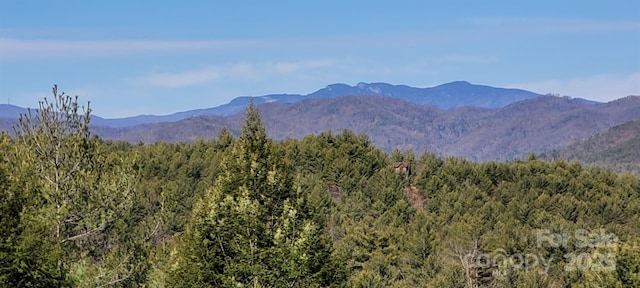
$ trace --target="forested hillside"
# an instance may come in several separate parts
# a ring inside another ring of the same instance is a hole
[[[531,156],[523,160],[478,163],[460,158],[441,158],[428,151],[417,157],[411,152],[395,151],[388,153],[376,147],[368,136],[347,131],[318,133],[297,139],[271,140],[257,108],[250,104],[237,138],[224,127],[213,140],[173,143],[134,144],[100,139],[89,132],[90,111],[78,106],[77,99],[58,93],[54,86],[53,98],[32,115],[23,115],[14,136],[3,134],[0,140],[0,216],[0,285],[6,287],[496,287],[640,287],[640,179],[630,175],[619,175],[605,169],[560,161],[543,161]]]
[[[366,133],[377,147],[389,153],[395,149],[412,150],[416,153],[431,152],[443,157],[458,156],[477,161],[502,161],[525,157],[531,152],[540,153],[563,148],[620,124],[638,119],[640,112],[640,96],[631,96],[606,103],[588,103],[583,100],[548,95],[520,101],[501,108],[464,107],[444,110],[433,106],[425,106],[393,98],[368,95],[330,98],[312,98],[295,103],[268,103],[257,106],[266,125],[268,136],[276,141],[291,138],[301,139],[307,135],[346,129],[355,133]],[[139,125],[121,128],[101,126],[100,118],[93,117],[91,130],[105,140],[123,140],[135,144],[140,142],[150,144],[161,141],[172,143],[214,139],[224,126],[236,136],[240,134],[245,117],[244,112],[226,116],[193,116],[181,121]],[[0,119],[0,130],[12,133],[15,119]],[[236,108],[245,107],[245,98]]]
[[[366,133],[377,147],[389,152],[395,149],[410,150],[420,153],[426,151],[435,153],[440,156],[458,156],[477,161],[504,160],[525,157],[532,152],[538,153],[564,147],[620,124],[637,119],[640,114],[640,97],[632,96],[601,104],[587,104],[582,100],[547,95],[525,100],[497,109],[466,107],[444,110],[430,106],[419,105],[401,100],[376,96],[353,96],[328,99],[311,99],[291,104],[268,103],[258,106],[267,128],[268,136],[279,141],[288,137],[300,139],[307,135],[345,129],[358,133]],[[214,138],[221,127],[228,127],[235,135],[239,135],[245,115],[240,113],[225,117],[213,116],[189,118],[183,121],[144,125],[126,128],[95,127],[98,135],[107,139],[149,143],[160,141],[175,142]]]
[[[597,165],[610,167],[616,171],[621,172],[630,172],[640,176],[640,119],[631,121],[615,126],[602,133],[596,134],[583,141],[578,142],[561,149],[557,149],[546,153],[542,156],[548,159],[560,158],[569,160],[578,161],[591,165]]]

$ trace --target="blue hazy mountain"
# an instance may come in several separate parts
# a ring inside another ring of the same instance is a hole
[[[247,96],[235,98],[231,102],[217,107],[191,110],[167,115],[143,115],[113,119],[106,119],[95,116],[92,119],[92,123],[99,126],[122,127],[164,122],[174,122],[193,117],[214,115],[219,116],[229,116],[242,111],[252,99],[256,105],[267,103],[296,103],[307,99],[330,98],[345,96],[381,96],[394,98],[413,103],[432,106],[442,109],[448,109],[469,106],[487,108],[500,108],[516,102],[537,97],[541,95],[526,90],[501,88],[474,84],[464,81],[458,81],[427,88],[419,88],[402,85],[394,85],[386,83],[359,83],[354,86],[343,84],[332,84],[307,95],[287,94],[275,94],[252,97]],[[2,105],[0,109],[0,118],[15,118],[26,110],[16,106]]]
[[[26,108],[19,107],[14,105],[6,104],[0,104],[0,118],[3,118],[18,119],[20,114],[25,114],[28,112]]]

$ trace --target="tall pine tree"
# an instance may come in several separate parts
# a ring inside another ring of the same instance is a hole
[[[132,165],[127,159],[104,151],[105,145],[97,138],[91,138],[89,127],[91,110],[78,105],[78,99],[58,92],[57,85],[52,88],[53,97],[51,102],[47,99],[40,102],[39,109],[20,116],[19,121],[15,128],[16,139],[12,156],[15,162],[13,177],[22,183],[22,189],[11,195],[11,199],[25,199],[19,212],[20,222],[18,226],[14,256],[30,252],[43,260],[31,261],[35,257],[25,257],[20,269],[28,272],[41,271],[36,274],[31,273],[32,281],[18,286],[43,286],[71,285],[85,287],[128,285],[136,281],[135,277],[144,277],[145,258],[130,244],[146,242],[146,235],[135,238],[119,239],[132,230],[127,225],[119,224],[130,212],[133,203],[135,176]]]
[[[179,240],[172,270],[169,275],[169,284],[181,287],[219,287],[242,286],[265,287],[324,287],[342,283],[343,279],[331,258],[329,237],[322,225],[313,221],[313,217],[306,206],[306,194],[294,184],[293,169],[285,160],[283,151],[267,138],[265,129],[258,112],[252,102],[246,110],[246,121],[238,141],[233,143],[222,163],[222,172],[214,185],[195,209],[184,235]]]

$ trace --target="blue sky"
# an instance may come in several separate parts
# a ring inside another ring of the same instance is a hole
[[[0,1],[0,102],[32,108],[49,93],[54,83],[69,94],[79,95],[82,102],[90,101],[94,114],[106,117],[118,117],[142,114],[165,114],[192,109],[219,106],[238,96],[256,96],[274,93],[307,94],[333,83],[384,82],[422,87],[429,87],[458,80],[493,86],[522,88],[541,93],[554,93],[603,101],[640,93],[640,1],[244,1]]]

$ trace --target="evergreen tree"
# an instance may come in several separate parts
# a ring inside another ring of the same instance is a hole
[[[15,154],[16,164],[14,176],[25,184],[21,196],[26,199],[20,213],[20,225],[24,237],[19,240],[17,247],[30,246],[37,255],[51,257],[45,262],[25,262],[23,269],[30,271],[52,271],[39,277],[40,283],[48,283],[52,280],[66,281],[68,285],[89,286],[125,284],[140,272],[144,256],[131,254],[137,251],[131,244],[144,241],[127,234],[130,230],[130,224],[118,223],[126,220],[132,206],[134,193],[133,186],[136,180],[130,163],[123,157],[104,151],[105,145],[97,138],[91,138],[89,130],[90,108],[81,113],[76,98],[60,93],[54,85],[52,103],[46,97],[34,114],[30,109],[26,115],[21,115],[15,129],[16,137]],[[50,269],[50,263],[55,263],[55,269]]]
[[[34,214],[27,212],[37,199],[34,195],[33,179],[29,179],[23,175],[19,175],[15,168],[15,158],[12,154],[15,147],[8,135],[2,134],[0,138],[0,203],[0,287],[58,287],[67,285],[64,272],[59,269],[58,260],[62,254],[60,250],[50,238],[41,237],[48,234],[47,227],[34,219]]]
[[[196,208],[181,240],[173,269],[170,273],[169,284],[182,287],[194,286],[213,287],[246,286],[263,287],[319,287],[339,283],[341,274],[336,273],[330,254],[330,242],[322,226],[314,221],[306,206],[305,193],[294,184],[292,167],[283,159],[284,153],[275,149],[274,145],[266,136],[265,128],[255,107],[251,104],[246,111],[246,121],[240,137],[231,147],[223,161],[221,175]]]

